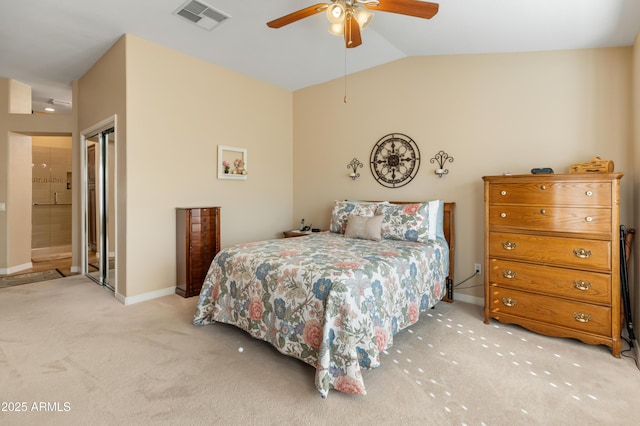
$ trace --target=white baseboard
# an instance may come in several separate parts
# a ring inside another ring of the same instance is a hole
[[[473,304],[475,305],[484,306],[484,298],[477,297],[459,293],[454,291],[454,302],[457,300],[464,302]]]
[[[24,270],[31,269],[34,265],[30,262],[24,264],[15,266],[8,268],[4,268],[0,269],[0,275],[7,275],[16,273]]]
[[[173,294],[175,294],[176,287],[172,286],[167,288],[131,297],[127,297],[119,293],[115,295],[116,299],[125,305],[129,305],[138,303]]]

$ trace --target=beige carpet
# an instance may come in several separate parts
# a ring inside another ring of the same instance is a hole
[[[514,326],[482,322],[481,307],[458,302],[440,304],[412,328],[397,335],[394,347],[384,357],[380,369],[365,372],[366,396],[351,396],[332,391],[324,401],[315,390],[313,369],[226,325],[196,327],[191,324],[196,298],[184,299],[174,295],[135,305],[123,306],[111,294],[80,275],[46,282],[18,286],[0,290],[0,393],[4,409],[18,402],[25,412],[0,411],[0,425],[44,424],[77,425],[144,424],[215,425],[355,425],[394,424],[449,425],[544,425],[561,424],[606,425],[637,424],[640,372],[631,358],[614,359],[607,348],[586,345],[572,340],[544,337]]]

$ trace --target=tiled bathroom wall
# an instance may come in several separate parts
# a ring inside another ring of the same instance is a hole
[[[70,245],[71,241],[72,211],[71,205],[72,201],[71,192],[71,148],[38,145],[34,144],[32,150],[32,198],[33,202],[32,219],[32,249]]]

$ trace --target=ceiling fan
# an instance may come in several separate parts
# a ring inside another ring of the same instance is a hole
[[[362,44],[361,35],[361,30],[367,27],[372,20],[374,15],[370,10],[394,13],[428,19],[434,16],[438,11],[439,5],[435,3],[413,0],[331,0],[331,3],[319,3],[294,12],[271,21],[266,25],[272,28],[279,28],[315,14],[325,11],[330,24],[329,33],[344,37],[346,48],[354,48]]]

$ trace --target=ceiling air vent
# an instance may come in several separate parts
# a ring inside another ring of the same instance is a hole
[[[218,25],[230,18],[230,16],[214,8],[199,1],[191,0],[185,3],[176,10],[174,14],[186,19],[200,27],[207,30],[211,30]]]

